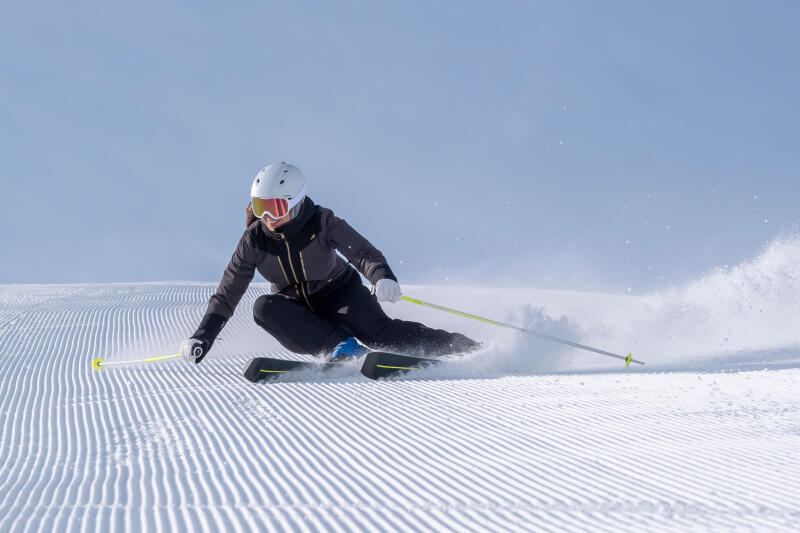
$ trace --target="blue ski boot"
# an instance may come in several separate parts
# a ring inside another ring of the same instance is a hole
[[[359,344],[357,340],[353,337],[349,337],[336,346],[333,351],[329,362],[342,362],[349,359],[357,358],[368,352],[368,349]]]

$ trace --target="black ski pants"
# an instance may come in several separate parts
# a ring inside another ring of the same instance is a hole
[[[304,302],[278,294],[261,296],[254,302],[254,320],[286,348],[296,353],[327,356],[337,344],[347,338],[353,336],[373,350],[381,350],[413,355],[441,355],[466,351],[477,346],[476,342],[461,334],[430,328],[420,323],[390,318],[385,314],[377,300],[363,284],[356,270],[348,267],[348,272],[329,289],[311,298],[311,308]]]

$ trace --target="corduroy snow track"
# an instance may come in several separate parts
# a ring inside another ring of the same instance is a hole
[[[0,531],[578,531],[795,530],[800,528],[800,398],[795,391],[800,372],[795,364],[774,370],[719,372],[675,371],[626,372],[609,370],[480,374],[447,376],[446,369],[391,381],[371,381],[359,376],[357,366],[334,373],[263,385],[246,382],[241,373],[252,356],[292,358],[253,323],[248,311],[265,286],[254,283],[209,356],[200,366],[177,361],[93,372],[90,361],[171,353],[184,334],[192,331],[214,286],[206,283],[144,283],[96,285],[0,285]]]

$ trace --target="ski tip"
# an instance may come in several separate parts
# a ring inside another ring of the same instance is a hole
[[[628,353],[627,355],[626,362],[626,366],[630,366],[632,359],[632,353]]]
[[[93,360],[92,365],[92,366],[94,370],[100,370],[101,366],[104,362],[101,358],[97,358]]]

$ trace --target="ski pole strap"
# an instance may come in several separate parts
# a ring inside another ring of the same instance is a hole
[[[485,323],[511,329],[547,340],[578,348],[625,361],[627,367],[632,363],[644,365],[644,362],[634,359],[630,353],[626,356],[620,355],[556,337],[540,333],[475,315],[416,299],[402,296],[402,300],[450,313],[456,315],[476,320]]]

